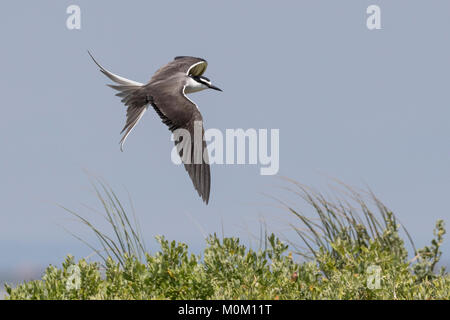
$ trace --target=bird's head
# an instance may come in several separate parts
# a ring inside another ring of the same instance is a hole
[[[210,80],[206,77],[202,76],[190,76],[196,83],[195,85],[198,89],[194,91],[198,91],[206,89],[212,89],[220,91],[222,91],[221,89],[213,85],[212,84]]]

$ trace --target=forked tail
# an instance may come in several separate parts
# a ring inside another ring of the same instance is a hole
[[[121,133],[125,132],[120,141],[120,148],[123,152],[123,145],[126,139],[132,130],[142,117],[146,110],[149,102],[146,94],[143,88],[144,84],[116,75],[106,69],[98,63],[89,51],[87,52],[100,69],[100,71],[110,79],[116,83],[115,85],[107,84],[110,87],[120,92],[115,95],[120,97],[122,102],[127,106],[127,118],[126,123]]]

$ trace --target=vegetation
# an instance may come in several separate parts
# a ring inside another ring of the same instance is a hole
[[[410,260],[403,240],[400,236],[400,225],[393,214],[370,192],[362,194],[344,186],[345,195],[332,201],[321,194],[293,181],[290,191],[306,200],[315,213],[314,217],[307,216],[283,202],[278,202],[298,218],[300,226],[291,225],[306,248],[301,248],[299,244],[289,241],[291,248],[273,234],[261,238],[261,247],[257,250],[245,247],[237,238],[219,238],[215,234],[208,237],[206,247],[201,255],[189,254],[187,244],[170,242],[163,237],[157,237],[160,247],[158,252],[151,254],[146,251],[135,219],[132,223],[113,191],[104,183],[97,181],[96,191],[105,211],[105,217],[112,227],[112,235],[106,235],[75,212],[70,211],[91,229],[98,237],[103,250],[96,250],[103,262],[88,262],[83,259],[76,262],[72,256],[68,256],[60,268],[48,266],[41,280],[26,282],[14,288],[6,285],[7,299],[450,299],[450,277],[443,268],[437,273],[435,269],[441,255],[440,249],[445,231],[443,221],[437,221],[431,245],[419,250],[415,249],[412,239],[404,229],[414,249],[414,258]]]

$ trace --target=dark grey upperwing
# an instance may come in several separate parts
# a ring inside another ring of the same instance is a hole
[[[127,137],[142,117],[147,109],[149,101],[148,102],[147,92],[144,84],[118,76],[107,70],[96,61],[89,51],[88,52],[90,56],[100,69],[99,70],[118,85],[112,85],[108,84],[108,86],[118,91],[117,96],[122,98],[122,102],[127,106],[126,123],[120,134],[125,132],[120,141],[120,148],[123,152],[123,146]]]
[[[176,73],[180,72],[185,74],[189,74],[194,76],[198,76],[202,75],[205,71],[207,67],[207,61],[201,58],[185,56],[178,56],[180,57],[175,57],[175,59],[159,69],[151,78],[150,83],[153,83],[159,81],[164,80]]]
[[[148,84],[150,94],[152,98],[151,104],[157,113],[161,118],[163,123],[167,125],[172,132],[178,129],[184,129],[188,131],[190,135],[190,153],[184,157],[181,149],[180,158],[188,161],[183,161],[184,166],[190,177],[196,190],[205,203],[208,204],[210,192],[210,169],[206,144],[204,137],[203,121],[202,116],[197,107],[184,93],[185,73],[179,73],[166,80]],[[195,147],[195,140],[194,142],[196,124],[200,126],[199,131],[201,135],[201,146]],[[176,141],[177,148],[180,141]]]

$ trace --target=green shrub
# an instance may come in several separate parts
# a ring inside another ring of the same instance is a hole
[[[103,269],[99,263],[88,263],[84,260],[75,262],[73,257],[68,256],[60,269],[53,266],[48,267],[41,280],[26,282],[13,289],[6,285],[7,299],[450,299],[450,277],[445,274],[432,277],[422,277],[414,274],[407,260],[400,261],[393,251],[385,250],[377,241],[369,241],[368,247],[358,248],[352,240],[338,240],[330,245],[342,256],[339,261],[324,248],[318,249],[317,260],[299,263],[295,262],[287,246],[273,235],[268,238],[269,245],[267,249],[255,251],[242,245],[237,238],[229,238],[219,239],[215,234],[207,239],[207,245],[202,257],[189,254],[187,244],[170,242],[161,237],[157,238],[161,249],[153,255],[147,254],[144,263],[132,256],[126,256],[123,265],[109,257]],[[379,285],[370,278],[376,276],[377,269],[379,273]]]
[[[70,211],[96,234],[103,250],[95,250],[103,260],[103,263],[81,260],[77,262],[69,255],[60,268],[49,266],[40,280],[23,283],[14,288],[6,285],[7,299],[450,299],[450,277],[443,268],[437,274],[434,269],[442,254],[440,250],[445,232],[444,221],[437,221],[431,245],[417,251],[409,234],[404,229],[414,248],[415,257],[409,261],[407,251],[399,233],[399,226],[393,213],[389,210],[370,192],[369,196],[378,212],[373,209],[362,195],[349,188],[350,199],[344,197],[334,201],[327,200],[324,196],[296,183],[294,192],[310,204],[316,217],[306,216],[290,206],[284,206],[298,218],[301,226],[292,226],[306,246],[307,250],[299,250],[297,245],[290,241],[293,251],[273,234],[261,240],[267,244],[264,249],[254,250],[241,244],[238,238],[219,238],[214,234],[206,239],[206,247],[201,255],[190,255],[186,244],[167,241],[164,237],[156,237],[161,249],[153,254],[147,253],[136,221],[132,224],[119,200],[111,189],[100,182],[100,187],[95,189],[105,211],[105,216],[112,229],[112,236],[102,232],[75,212]]]

